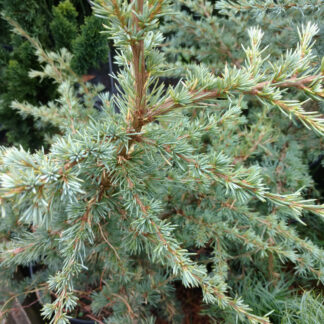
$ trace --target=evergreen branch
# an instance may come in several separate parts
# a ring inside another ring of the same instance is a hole
[[[205,100],[215,99],[230,95],[234,91],[240,92],[235,87],[231,88],[208,91],[203,90],[199,91],[193,91],[189,92],[189,98],[186,100],[191,104],[186,106],[176,101],[171,97],[166,98],[163,104],[160,104],[159,107],[154,107],[145,114],[144,121],[145,123],[149,123],[155,120],[159,117],[169,113],[178,108],[187,108],[191,106],[202,104]],[[323,76],[314,75],[299,78],[293,77],[289,79],[279,82],[268,81],[260,82],[247,91],[240,91],[244,94],[255,95],[264,98],[262,94],[262,90],[267,88],[271,85],[278,88],[288,88],[305,89],[306,86],[316,81],[323,79]],[[321,115],[315,112],[313,113],[314,117],[305,116],[311,114],[309,113],[298,111],[289,108],[289,113],[293,113],[308,126],[310,126],[321,134],[323,134],[323,127],[321,124],[323,119]],[[281,101],[274,101],[274,104],[282,106]],[[284,110],[287,110],[286,105]]]
[[[324,76],[316,75],[311,75],[307,76],[298,78],[294,76],[290,78],[283,81],[277,82],[275,80],[269,81],[265,81],[257,84],[248,94],[256,95],[261,91],[262,93],[262,89],[268,86],[273,86],[279,88],[292,88],[303,89],[308,85],[316,81],[323,80]]]
[[[212,238],[222,236],[223,233],[229,237],[236,238],[243,242],[245,246],[249,246],[249,249],[254,246],[255,250],[253,253],[262,252],[266,252],[270,253],[273,252],[280,256],[284,258],[288,258],[295,263],[297,257],[289,251],[287,251],[278,245],[271,245],[265,242],[254,232],[250,229],[242,233],[237,227],[230,227],[225,224],[221,224],[209,223],[202,219],[198,219],[192,216],[188,215],[181,211],[180,215],[193,222],[204,227],[211,236]],[[228,258],[232,258],[229,255]]]
[[[300,215],[302,210],[305,210],[313,213],[318,215],[322,217],[324,217],[324,204],[320,205],[315,205],[311,203],[315,201],[313,199],[303,200],[301,196],[299,191],[295,192],[297,193],[282,195],[267,192],[265,195],[266,198],[280,206],[280,205],[289,207],[289,208],[297,214]]]
[[[3,15],[3,17],[13,28],[13,32],[27,39],[30,43],[36,50],[36,54],[40,63],[47,63],[51,68],[51,72],[47,71],[43,73],[33,71],[30,73],[32,77],[39,76],[42,78],[46,75],[52,77],[59,85],[67,79],[72,79],[76,80],[78,84],[80,84],[83,89],[84,93],[89,94],[90,92],[86,84],[83,80],[82,77],[77,75],[71,68],[69,64],[71,59],[71,55],[65,48],[61,49],[61,55],[51,52],[47,52],[42,46],[38,40],[31,36],[14,20],[7,16]]]
[[[37,53],[43,62],[46,62],[51,65],[52,68],[55,74],[54,79],[59,83],[63,82],[64,80],[63,76],[61,72],[57,67],[53,59],[43,48],[39,41],[32,37],[15,21],[9,17],[5,16],[4,15],[4,20],[5,18],[12,27],[13,25],[13,31],[17,34],[27,39],[33,46],[37,51]]]
[[[235,206],[235,201],[232,203],[226,203],[221,206],[236,211],[238,214],[243,215],[253,222],[250,226],[259,225],[265,226],[274,245],[270,245],[267,247],[271,252],[275,252],[280,257],[287,258],[297,265],[302,265],[309,271],[315,275],[315,277],[322,281],[324,280],[321,265],[322,262],[324,251],[309,241],[302,239],[297,236],[295,231],[287,226],[284,221],[279,221],[277,216],[273,213],[265,218],[257,216],[256,214],[249,212],[244,212],[239,206]],[[287,250],[287,245],[284,250],[281,250],[280,245],[276,243],[275,235],[288,241],[292,244],[291,251]],[[302,256],[297,254],[293,250],[295,249],[306,252],[307,257],[303,260]],[[312,262],[319,263],[319,270],[314,269],[312,266]],[[234,235],[231,230],[229,230],[229,235]],[[249,244],[253,244],[253,242],[246,242]],[[274,232],[276,235],[269,234]],[[243,235],[242,240],[246,239]]]
[[[224,292],[225,288],[223,287],[219,288],[215,283],[210,283],[210,280],[203,279],[192,271],[187,266],[183,266],[183,264],[186,264],[186,260],[182,258],[177,252],[170,247],[165,239],[159,234],[158,234],[163,243],[168,246],[169,252],[176,256],[179,261],[179,265],[182,270],[184,276],[188,277],[188,273],[198,282],[203,291],[204,297],[205,302],[215,302],[213,295],[217,298],[219,305],[230,308],[234,310],[238,313],[247,317],[250,322],[253,323],[269,324],[270,322],[265,318],[257,316],[249,312],[250,309],[239,300],[235,300],[225,295]]]
[[[229,308],[234,310],[241,315],[246,316],[251,323],[269,324],[270,323],[267,318],[256,316],[249,312],[250,308],[242,303],[241,299],[235,300],[225,295],[226,285],[224,282],[220,282],[219,278],[209,278],[204,274],[206,270],[201,269],[192,261],[186,256],[186,251],[180,248],[175,240],[169,236],[171,234],[164,235],[163,227],[160,227],[157,222],[159,220],[154,221],[147,212],[148,208],[140,199],[139,197],[135,197],[139,205],[144,217],[148,219],[157,236],[156,241],[151,237],[146,237],[156,244],[161,245],[163,248],[157,248],[160,252],[164,251],[165,255],[165,259],[169,266],[173,268],[173,272],[176,273],[180,271],[184,285],[190,287],[199,285],[203,289],[204,300],[208,303],[217,303],[222,307]],[[213,282],[215,279],[219,282]]]
[[[287,101],[279,100],[273,100],[272,103],[278,107],[282,112],[290,118],[295,115],[304,125],[307,129],[312,129],[320,135],[324,137],[324,120],[323,115],[318,112],[313,111],[309,112],[304,110],[300,102],[292,100],[291,101],[285,100]]]
[[[43,315],[47,318],[51,318],[52,314],[55,314],[49,323],[57,324],[61,322],[67,322],[66,311],[72,310],[75,307],[77,298],[73,294],[72,278],[80,272],[82,263],[80,259],[80,252],[84,249],[83,245],[85,240],[84,236],[85,232],[91,232],[91,211],[93,207],[97,202],[98,197],[100,193],[90,199],[87,203],[85,211],[83,215],[74,226],[71,227],[67,230],[63,231],[60,239],[64,241],[66,236],[69,237],[73,235],[72,239],[70,238],[69,243],[64,249],[63,254],[65,258],[65,263],[61,272],[54,277],[50,278],[49,283],[50,289],[56,290],[57,294],[55,302],[52,304],[46,304],[43,308]]]
[[[238,179],[235,174],[231,175],[225,173],[218,170],[213,170],[213,174],[216,176],[216,180],[229,185],[233,184],[239,188],[243,189],[250,192],[258,198],[262,200],[266,199],[275,204],[279,206],[283,206],[287,207],[292,211],[294,216],[299,222],[303,223],[299,217],[303,210],[309,211],[320,216],[324,217],[324,205],[312,205],[313,200],[303,200],[299,192],[287,195],[283,195],[275,194],[268,192],[261,184],[261,187],[254,184],[248,181]]]
[[[24,116],[32,116],[36,119],[40,118],[41,119],[46,122],[51,123],[55,126],[59,127],[60,126],[65,123],[66,119],[62,116],[58,114],[57,107],[51,106],[46,106],[36,107],[26,102],[25,103],[21,103],[16,101],[14,101],[11,106],[14,109],[18,110],[21,115]]]
[[[9,163],[15,162],[15,167],[20,167],[27,168],[36,176],[37,180],[31,183],[27,180],[20,177],[18,178],[12,173],[8,172],[2,175],[2,187],[0,191],[2,194],[2,198],[15,196],[20,194],[27,193],[33,189],[37,188],[37,193],[42,196],[44,192],[45,187],[50,185],[52,183],[56,183],[61,180],[66,184],[68,179],[66,172],[72,168],[77,165],[78,161],[69,162],[65,163],[62,168],[58,168],[58,166],[52,160],[47,167],[53,169],[56,171],[57,176],[50,175],[46,173],[42,166],[38,164],[36,159],[35,159],[27,153],[14,148],[8,151],[4,158],[8,160]]]
[[[48,318],[54,313],[55,315],[51,322],[51,323],[56,324],[67,320],[66,314],[66,310],[72,310],[76,304],[76,298],[73,294],[72,278],[79,273],[82,265],[81,250],[84,249],[84,244],[86,240],[93,244],[92,219],[91,211],[94,207],[103,197],[104,193],[111,184],[109,178],[108,179],[104,170],[103,173],[98,192],[87,202],[85,211],[81,218],[76,219],[73,226],[70,229],[63,231],[60,239],[65,241],[65,236],[70,239],[68,245],[64,248],[65,264],[61,272],[54,277],[50,279],[49,285],[58,292],[58,295],[55,302],[50,305],[48,304],[43,307],[43,315]],[[113,250],[116,255],[119,262],[121,263],[120,258],[115,248],[109,243],[108,239],[104,236],[100,225],[98,224],[100,232],[104,239]],[[65,165],[63,169],[71,167],[71,163],[69,166]],[[65,280],[61,279],[65,276]]]
[[[266,226],[268,231],[275,231],[276,234],[292,242],[296,248],[300,249],[305,250],[309,253],[312,254],[315,259],[322,259],[319,257],[319,253],[324,253],[324,251],[319,250],[317,246],[310,244],[307,240],[299,238],[296,234],[294,230],[288,227],[284,221],[280,221],[276,215],[277,214],[272,214],[266,217],[260,217],[253,213],[243,212],[241,208],[233,203],[229,204],[224,204],[223,207],[228,208],[246,216],[249,220],[255,222],[253,223],[261,225]]]
[[[316,205],[312,204],[313,200],[303,200],[299,191],[292,194],[282,195],[270,193],[264,185],[260,176],[257,172],[248,172],[247,176],[242,168],[234,171],[233,167],[228,164],[229,163],[224,155],[220,154],[215,158],[214,167],[211,165],[207,168],[201,167],[199,160],[188,158],[180,154],[174,153],[180,158],[187,162],[189,164],[193,164],[195,168],[200,169],[202,173],[208,177],[212,176],[214,180],[225,185],[227,189],[232,191],[234,193],[238,190],[243,190],[244,193],[248,192],[262,201],[267,200],[279,206],[287,207],[293,212],[293,216],[300,222],[303,223],[299,217],[304,209],[320,216],[324,217],[324,205]],[[226,161],[226,169],[222,168],[225,162]]]
[[[113,8],[116,15],[116,16],[120,22],[123,27],[126,28],[127,25],[126,24],[125,19],[122,13],[119,8],[120,5],[117,0],[112,0],[110,1],[112,4]],[[109,10],[105,4],[105,1],[103,0],[101,2],[100,0],[100,5],[102,5],[107,11]]]
[[[267,200],[279,206],[287,207],[293,212],[293,216],[300,222],[303,223],[300,218],[299,218],[303,210],[311,212],[324,218],[324,205],[316,205],[312,204],[313,200],[305,200],[300,196],[300,192],[284,195],[282,195],[271,193],[265,187],[260,176],[256,170],[245,170],[242,168],[235,170],[228,160],[223,154],[219,154],[214,160],[214,168],[211,164],[206,168],[202,166],[198,159],[189,158],[181,154],[174,152],[173,156],[177,156],[188,164],[201,171],[207,177],[211,177],[218,182],[224,184],[226,188],[234,193],[239,190],[243,190],[242,193],[249,193],[262,201]],[[156,145],[156,141],[148,140],[142,138],[141,140],[150,145]],[[168,145],[163,148],[170,153],[171,149]],[[244,201],[247,196],[244,195],[242,197]]]
[[[260,72],[261,66],[265,60],[261,55],[264,50],[260,51],[259,49],[263,33],[259,29],[255,28],[249,30],[249,34],[251,42],[251,47],[244,49],[247,57],[247,68],[236,69],[230,70],[226,67],[222,78],[217,78],[207,71],[202,68],[196,72],[197,75],[189,76],[189,80],[183,85],[183,95],[179,98],[168,97],[161,103],[149,110],[144,121],[146,123],[153,121],[157,118],[179,108],[188,108],[202,104],[206,100],[214,100],[220,98],[230,98],[232,94],[237,93],[255,95],[262,100],[264,99],[273,104],[277,105],[282,111],[290,116],[295,115],[307,128],[311,128],[321,135],[323,135],[323,119],[322,115],[316,112],[305,112],[298,101],[290,102],[281,100],[281,95],[285,89],[294,88],[302,91],[311,97],[317,99],[323,98],[323,91],[321,86],[323,77],[322,74],[313,75],[305,74],[299,78],[298,75],[308,70],[310,63],[313,58],[311,54],[311,49],[313,45],[311,42],[312,38],[318,31],[317,26],[309,23],[306,27],[302,27],[302,32],[298,31],[300,42],[294,53],[287,52],[285,60],[277,67],[273,65],[274,74],[267,76],[268,81],[257,82],[266,76]],[[206,81],[202,82],[201,79],[205,77]]]
[[[277,2],[273,0],[269,0],[262,3],[258,1],[254,0],[238,0],[234,1],[226,0],[222,0],[216,3],[216,8],[219,9],[224,14],[229,14],[233,12],[235,13],[240,12],[247,12],[253,10],[253,11],[262,12],[271,11],[277,14],[283,12],[292,8],[295,8],[302,11],[311,8],[315,10],[320,6],[320,2],[315,0],[311,3],[304,4],[306,3],[300,0],[288,1],[283,1]]]

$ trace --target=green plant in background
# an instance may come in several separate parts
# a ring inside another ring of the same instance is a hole
[[[42,143],[42,136],[39,131],[33,131],[33,121],[30,117],[24,121],[10,107],[11,101],[15,99],[21,100],[25,99],[36,105],[39,101],[46,101],[53,96],[54,89],[48,81],[42,86],[37,81],[33,82],[28,78],[28,70],[38,67],[33,52],[32,48],[29,43],[17,36],[10,36],[10,31],[8,26],[3,20],[1,23],[1,43],[3,56],[1,56],[1,74],[2,80],[0,96],[0,119],[1,129],[6,130],[7,140],[11,143],[20,143],[27,147],[35,148]],[[48,44],[45,29],[48,18],[47,14],[43,7],[38,5],[36,1],[1,1],[0,6],[1,10],[5,9],[9,14],[14,16],[22,25],[26,29],[30,31],[40,39],[44,44]],[[37,15],[38,19],[35,19]]]
[[[323,299],[322,295],[317,295],[311,291],[305,291],[301,296],[297,290],[292,289],[293,281],[286,276],[274,285],[268,282],[266,278],[254,273],[250,273],[243,281],[237,283],[237,291],[249,305],[253,305],[255,313],[262,314],[268,313],[271,309],[270,319],[271,317],[271,323],[289,324],[320,323],[324,321],[324,312]],[[215,321],[223,321],[226,323],[235,323],[235,316],[228,312],[218,312],[215,309],[214,314]]]
[[[85,74],[89,69],[89,67],[98,68],[104,57],[107,61],[108,55],[107,36],[99,32],[102,30],[102,20],[94,16],[90,16],[85,19],[85,23],[81,28],[81,32],[79,36],[72,42],[72,45],[74,56],[72,60],[72,66],[73,70],[80,74]]]
[[[93,3],[96,14],[103,19],[109,34],[119,52],[116,59],[121,71],[117,74],[120,90],[118,95],[112,96],[86,84],[71,69],[72,56],[66,49],[56,53],[47,51],[11,19],[16,33],[28,39],[35,49],[43,70],[30,72],[31,77],[50,77],[58,84],[59,98],[40,107],[17,101],[12,105],[24,115],[30,114],[39,120],[40,125],[50,123],[60,129],[47,152],[40,150],[32,154],[21,148],[1,148],[0,164],[2,232],[1,251],[1,278],[10,290],[22,294],[36,290],[42,292],[43,316],[55,324],[68,323],[68,316],[77,316],[78,309],[94,320],[109,323],[155,323],[157,319],[180,324],[184,314],[173,283],[189,288],[198,287],[202,293],[203,313],[215,322],[284,323],[321,320],[324,312],[318,292],[310,292],[316,282],[324,282],[323,250],[310,239],[298,234],[299,228],[311,223],[310,219],[320,227],[323,223],[324,207],[314,201],[317,194],[307,168],[308,156],[318,154],[320,141],[324,134],[324,118],[316,109],[318,101],[323,98],[324,61],[315,56],[313,40],[320,31],[314,23],[307,23],[289,32],[299,36],[291,50],[279,55],[263,48],[263,31],[257,27],[246,29],[248,37],[240,51],[246,56],[239,66],[219,61],[217,67],[206,64],[177,64],[173,71],[160,47],[175,49],[175,41],[164,42],[160,20],[165,23],[170,15],[178,14],[172,2],[165,0],[129,1],[119,0],[99,0]],[[39,269],[32,278],[17,282],[11,279],[18,266],[28,265],[37,261]],[[158,81],[161,76],[180,74],[183,79],[175,86],[166,87]],[[96,96],[101,98],[101,111],[92,109]],[[314,141],[306,148],[304,135]],[[310,304],[317,307],[317,312],[311,312]]]
[[[72,41],[76,38],[78,33],[78,29],[77,18],[78,14],[74,6],[69,0],[64,1],[59,3],[58,7],[53,7],[53,19],[50,24],[50,29],[53,36],[56,49],[65,48],[71,51],[71,45]]]
[[[5,14],[18,22],[27,31],[33,36],[38,38],[46,50],[58,50],[65,47],[74,54],[73,67],[78,74],[85,74],[91,68],[97,67],[102,62],[106,61],[108,51],[106,38],[100,34],[101,26],[97,18],[85,16],[91,14],[89,4],[84,1],[55,1],[51,0],[43,1],[30,0],[26,1],[16,0],[12,1],[0,0],[0,8]],[[35,80],[30,80],[28,72],[33,69],[40,69],[39,64],[30,44],[19,36],[11,34],[7,25],[2,20],[1,25],[3,31],[0,36],[1,49],[0,56],[0,64],[2,80],[0,86],[0,128],[6,132],[7,143],[20,144],[27,148],[35,149],[44,144],[44,136],[55,133],[57,130],[49,125],[41,125],[30,117],[23,119],[12,109],[11,104],[12,100],[27,101],[32,105],[45,104],[48,100],[53,100],[59,96],[57,88],[52,82],[45,80],[41,83]],[[96,42],[89,43],[94,38]],[[75,40],[75,46],[71,42]]]

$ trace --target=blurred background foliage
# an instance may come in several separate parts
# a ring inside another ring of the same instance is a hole
[[[46,50],[58,50],[64,47],[68,49],[74,56],[72,64],[74,71],[80,75],[84,75],[91,69],[99,67],[100,63],[107,61],[108,54],[107,37],[99,32],[103,29],[100,20],[92,15],[91,8],[88,2],[84,0],[41,0],[0,0],[0,11],[19,23],[29,34],[39,39]],[[15,111],[11,107],[11,101],[16,100],[21,102],[26,101],[34,105],[43,104],[57,97],[56,85],[48,80],[44,80],[40,83],[38,79],[30,79],[27,72],[39,69],[39,64],[30,43],[21,37],[11,33],[10,28],[4,19],[0,19],[0,136],[2,144],[16,144],[32,150],[39,148],[44,144],[43,140],[45,133],[50,133],[55,131],[52,126],[44,127],[29,117],[24,119]]]

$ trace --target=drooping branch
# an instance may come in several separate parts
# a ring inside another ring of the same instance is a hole
[[[203,270],[186,255],[186,251],[180,247],[178,243],[168,234],[164,233],[162,224],[159,224],[147,214],[147,208],[138,196],[137,198],[137,202],[143,213],[143,217],[147,218],[153,229],[153,235],[146,237],[155,245],[164,247],[160,249],[163,253],[166,260],[173,269],[173,273],[179,273],[182,277],[183,282],[186,286],[191,287],[200,286],[203,292],[205,302],[210,303],[215,303],[217,302],[230,309],[234,310],[238,313],[248,318],[251,323],[269,324],[270,323],[267,317],[261,317],[250,313],[250,308],[239,299],[233,299],[226,295],[227,285],[220,279],[217,280],[220,282],[215,282],[212,277],[210,278],[202,276]]]

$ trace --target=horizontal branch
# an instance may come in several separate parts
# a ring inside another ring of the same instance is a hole
[[[306,85],[311,84],[314,80],[324,78],[317,75],[312,75],[303,78],[299,78],[293,77],[289,79],[285,80],[281,82],[265,81],[257,84],[251,90],[247,91],[240,91],[244,94],[253,95],[258,95],[261,90],[266,87],[270,85],[279,88],[293,88],[304,89]],[[183,108],[184,106],[170,97],[165,100],[163,104],[158,107],[154,107],[146,113],[145,118],[144,116],[143,124],[147,124],[153,121],[158,117],[166,114],[178,108]],[[218,90],[206,91],[190,91],[191,97],[191,104],[196,104],[203,101],[212,99],[216,99],[229,93],[230,93],[231,89],[216,89]],[[238,91],[240,90],[234,89],[232,91]]]
[[[243,179],[235,174],[234,170],[230,170],[226,172],[221,170],[216,167],[211,166],[207,169],[201,168],[202,172],[208,176],[212,175],[214,180],[226,186],[229,184],[233,184],[238,189],[248,192],[253,196],[261,200],[271,202],[277,206],[286,207],[290,209],[297,220],[302,222],[299,217],[304,210],[311,212],[324,218],[324,204],[320,205],[314,205],[312,200],[303,200],[298,192],[293,194],[283,195],[276,194],[269,192],[262,182],[258,184],[249,182],[246,177]],[[178,153],[174,154],[186,162],[195,166],[195,168],[200,168],[200,164],[198,160],[190,158]],[[156,144],[151,141],[144,141],[149,144],[154,145]],[[165,149],[170,153],[170,147]]]
[[[291,87],[303,89],[305,86],[313,82],[314,80],[319,79],[319,75],[312,75],[304,78],[299,78],[293,77],[291,78],[281,82],[265,81],[258,84],[250,91],[250,94],[257,94],[259,90],[261,90],[267,86],[272,85],[279,88],[291,88]],[[323,78],[322,76],[321,79]]]

